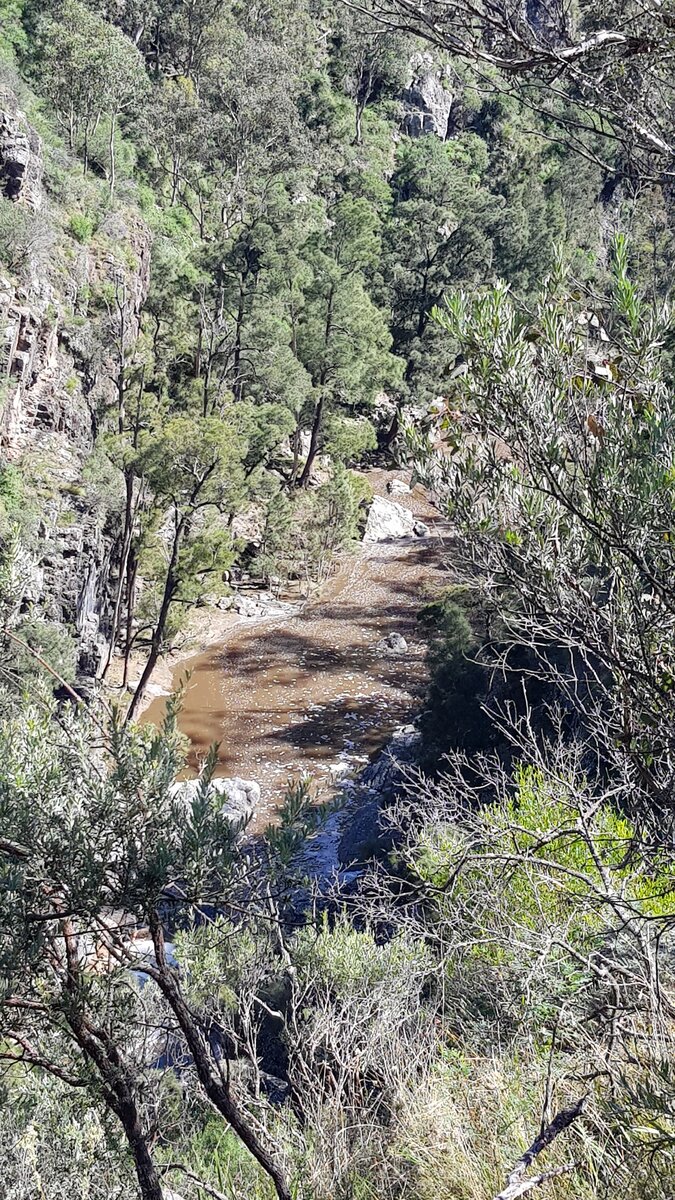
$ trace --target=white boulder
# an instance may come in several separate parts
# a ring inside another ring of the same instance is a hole
[[[397,632],[392,632],[380,640],[375,647],[378,652],[387,656],[395,656],[407,652],[408,648],[408,644],[405,638]]]
[[[373,543],[409,537],[413,536],[415,521],[414,515],[400,504],[375,495],[369,513],[364,536],[364,542]]]
[[[395,478],[387,482],[387,491],[392,495],[406,495],[411,493],[411,486],[402,479]]]
[[[243,618],[253,618],[259,615],[259,608],[256,602],[250,597],[239,594],[234,597],[233,606],[236,612]]]
[[[250,818],[261,802],[261,790],[258,782],[245,780],[238,777],[213,779],[210,786],[214,804],[220,804],[220,810],[223,815],[235,822]],[[178,798],[187,806],[192,803],[199,787],[199,780],[188,780],[174,784],[173,796]]]

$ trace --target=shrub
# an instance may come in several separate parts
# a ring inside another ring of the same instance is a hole
[[[14,685],[23,689],[28,681],[42,679],[52,686],[55,682],[51,672],[39,663],[31,651],[40,656],[52,669],[69,683],[74,679],[76,670],[77,648],[74,638],[61,626],[37,619],[24,620],[15,631],[30,649],[26,649],[12,643],[3,656],[3,674]]]
[[[33,212],[21,204],[0,197],[0,260],[12,273],[24,275],[30,264],[45,262],[51,248],[53,237],[48,224],[42,215]]]
[[[474,659],[480,641],[469,620],[466,594],[455,588],[450,588],[420,612],[420,620],[428,631],[429,641],[428,659],[430,678],[421,726],[427,753],[427,766],[435,765],[442,755],[453,749],[461,749],[473,752],[489,747],[492,740],[492,724],[481,708],[488,682],[487,670]]]
[[[92,217],[82,213],[75,213],[70,216],[67,227],[68,231],[79,243],[83,244],[89,241],[96,229],[96,223]]]
[[[23,499],[22,477],[17,467],[11,464],[7,464],[0,469],[0,512],[10,516],[21,504]]]
[[[376,449],[377,437],[374,426],[365,418],[356,418],[333,415],[327,422],[323,448],[335,461],[354,464],[359,463],[367,451]]]

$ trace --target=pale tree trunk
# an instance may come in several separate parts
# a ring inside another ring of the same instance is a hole
[[[114,195],[116,180],[116,171],[115,148],[114,143],[116,127],[116,118],[117,114],[113,113],[110,119],[109,153],[110,161],[110,172],[109,177],[110,197]]]
[[[318,450],[319,439],[322,423],[324,403],[324,393],[322,388],[321,395],[316,408],[311,434],[308,455],[299,480],[299,484],[302,488],[307,486]]]

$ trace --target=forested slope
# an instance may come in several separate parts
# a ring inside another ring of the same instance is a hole
[[[6,8],[4,85],[9,130],[16,103],[26,111],[15,128],[31,130],[35,195],[17,199],[7,185],[2,207],[2,259],[10,287],[26,292],[37,339],[72,357],[61,381],[33,361],[16,397],[16,361],[9,365],[4,444],[34,493],[46,427],[66,434],[65,451],[79,453],[79,465],[55,471],[66,510],[48,524],[84,526],[95,508],[103,542],[74,547],[75,573],[84,584],[76,605],[87,610],[89,645],[80,669],[99,676],[113,647],[143,649],[152,661],[172,644],[193,603],[217,595],[223,572],[243,561],[235,518],[254,507],[259,531],[255,568],[260,576],[320,575],[331,552],[351,537],[360,488],[344,470],[395,438],[402,410],[411,405],[423,420],[456,350],[430,319],[432,309],[453,285],[505,277],[525,297],[549,269],[561,245],[583,276],[599,270],[618,202],[600,211],[600,172],[540,136],[517,106],[466,87],[460,67],[405,35],[377,32],[358,14],[292,6],[182,5],[111,11],[76,4]],[[34,610],[53,627],[22,631],[45,646],[51,641],[83,630],[72,605],[59,615],[53,602]],[[53,552],[26,518],[20,541],[38,569]],[[193,494],[192,464],[180,458],[188,444],[210,476]],[[318,457],[327,455],[322,491],[301,497]],[[630,219],[650,220],[652,199],[629,202]],[[176,563],[167,570],[163,551],[171,518]]]

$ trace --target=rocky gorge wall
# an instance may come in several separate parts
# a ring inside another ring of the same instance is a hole
[[[39,510],[39,520],[27,551],[20,610],[64,627],[77,639],[79,676],[96,676],[106,633],[111,532],[106,528],[106,515],[81,485],[82,474],[94,447],[99,413],[114,400],[118,368],[105,305],[95,307],[91,299],[114,287],[123,295],[128,344],[135,340],[149,283],[151,234],[139,215],[129,208],[112,208],[102,223],[95,244],[83,244],[68,235],[43,183],[43,145],[10,91],[0,89],[0,201],[9,220],[20,220],[26,243],[10,270],[0,264],[0,468],[13,463]],[[81,170],[75,162],[68,166],[73,173]]]

